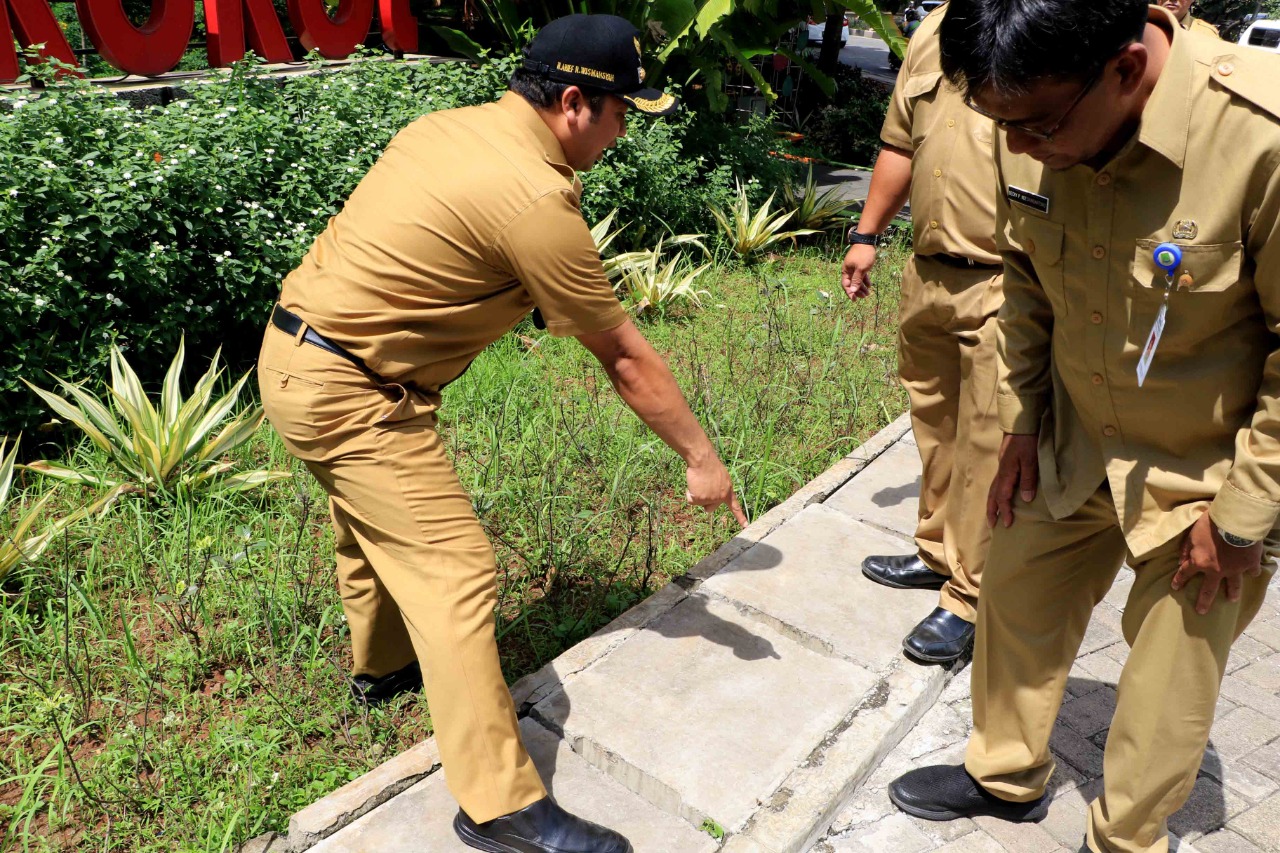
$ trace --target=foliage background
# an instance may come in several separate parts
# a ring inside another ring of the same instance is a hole
[[[101,372],[109,342],[115,338],[140,370],[156,378],[185,331],[191,352],[211,352],[220,343],[234,368],[250,361],[280,283],[398,129],[431,110],[489,102],[504,92],[512,62],[410,64],[367,58],[342,72],[305,74],[281,84],[240,65],[226,79],[192,86],[189,98],[139,111],[84,81],[70,80],[37,92],[0,95],[0,306],[11,322],[0,327],[0,347],[7,355],[0,369],[0,433],[33,429],[44,419],[35,397],[18,383],[21,376],[42,382],[47,372],[74,379]],[[710,206],[725,202],[740,177],[757,200],[767,195],[791,166],[768,153],[780,145],[762,119],[737,129],[716,118],[688,111],[672,122],[634,120],[631,134],[587,176],[584,211],[591,222],[617,206],[620,223],[645,221],[648,229],[630,228],[619,245],[654,238],[661,222],[681,233],[711,230]]]

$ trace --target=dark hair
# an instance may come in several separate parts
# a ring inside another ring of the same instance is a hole
[[[917,12],[913,9],[908,9],[904,15],[904,20],[908,22],[913,22],[918,20],[918,16]]]
[[[1128,44],[1141,37],[1148,18],[1147,0],[951,0],[940,29],[941,59],[944,74],[967,93],[988,87],[1002,94],[1025,94],[1029,83],[1043,79],[1087,79],[1100,72],[1104,64]]]
[[[523,96],[534,108],[544,110],[549,109],[559,101],[565,90],[572,85],[551,80],[527,69],[516,68],[509,82],[509,90]],[[590,113],[593,118],[598,115],[605,103],[606,93],[590,87],[578,86],[584,96]]]

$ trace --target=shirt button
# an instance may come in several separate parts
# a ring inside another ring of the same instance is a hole
[[[953,119],[948,119],[947,124],[948,127],[954,127],[955,125],[955,120]]]
[[[1034,254],[1036,246],[1035,242],[1032,238],[1027,238],[1024,242],[1024,248],[1027,254]]]
[[[1112,437],[1116,435],[1117,430],[1114,426],[1108,425],[1103,428],[1103,432],[1104,436],[1108,437]]]
[[[1106,249],[1101,246],[1095,246],[1092,251],[1092,257],[1096,259],[1103,259],[1106,255]]]
[[[1112,179],[1110,174],[1105,172],[1100,174],[1097,178],[1097,183],[1102,186],[1106,186],[1110,184]]]
[[[1090,318],[1092,323],[1096,325],[1103,323],[1103,315],[1099,312],[1093,312]]]
[[[941,177],[943,172],[939,169],[935,169],[933,173],[934,177]]]
[[[1234,70],[1234,64],[1227,62],[1223,62],[1218,65],[1216,71],[1223,76],[1228,76],[1232,74]]]
[[[1104,379],[1102,375],[1094,373],[1091,379],[1092,383],[1096,386],[1100,386],[1104,383]]]
[[[939,225],[938,221],[934,220],[929,223],[931,229],[936,229],[940,226]]]

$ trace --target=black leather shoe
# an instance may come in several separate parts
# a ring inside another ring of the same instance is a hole
[[[868,578],[883,585],[899,589],[921,589],[940,590],[949,578],[930,569],[917,554],[894,556],[870,556],[863,561],[862,572]]]
[[[351,683],[351,691],[354,698],[369,705],[380,705],[401,694],[420,690],[423,685],[421,670],[418,662],[414,661],[399,670],[377,678],[366,675],[354,676]]]
[[[961,657],[972,644],[975,634],[975,626],[949,611],[938,607],[915,627],[903,642],[903,647],[910,656],[928,663],[949,663]]]
[[[479,825],[460,809],[453,824],[456,834],[468,846],[489,853],[632,853],[633,849],[630,843],[618,833],[570,814],[560,807],[548,796],[523,809]]]
[[[888,789],[890,799],[897,807],[908,814],[927,820],[943,821],[984,815],[1015,822],[1029,822],[1040,821],[1047,815],[1050,798],[1047,794],[1031,802],[1019,803],[1002,800],[985,790],[968,774],[963,765],[935,765],[910,771],[892,782]]]

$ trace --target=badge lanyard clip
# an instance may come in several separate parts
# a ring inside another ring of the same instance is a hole
[[[1143,385],[1165,327],[1167,317],[1169,300],[1174,284],[1175,275],[1182,261],[1183,255],[1180,247],[1172,243],[1161,243],[1154,249],[1153,258],[1156,265],[1166,272],[1166,286],[1163,300],[1145,345],[1138,365],[1137,374],[1139,388]]]

